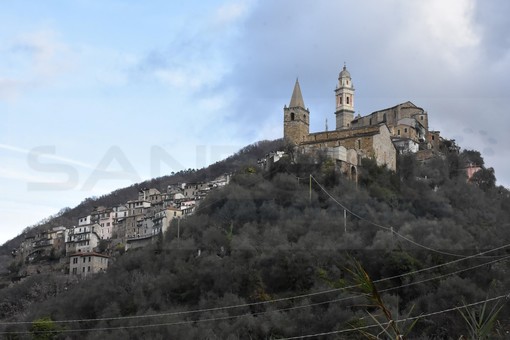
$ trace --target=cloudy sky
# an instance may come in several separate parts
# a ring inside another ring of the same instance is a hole
[[[109,0],[35,1],[4,1],[0,3],[0,214],[0,244],[15,236],[25,228],[67,206],[73,207],[87,197],[104,194],[114,189],[185,168],[199,168],[223,158],[247,144],[263,139],[274,139],[282,136],[282,108],[289,102],[295,78],[299,77],[305,103],[311,112],[311,131],[322,131],[328,118],[330,128],[334,123],[334,90],[339,72],[345,61],[356,86],[356,111],[362,115],[409,100],[428,111],[431,129],[440,130],[444,137],[455,139],[463,148],[480,150],[488,165],[495,168],[498,184],[510,187],[510,111],[509,93],[510,85],[510,2],[486,0],[371,1],[289,0],[267,1],[141,1]]]

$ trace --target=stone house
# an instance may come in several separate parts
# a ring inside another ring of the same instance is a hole
[[[82,253],[78,253],[74,254],[69,257],[70,261],[69,266],[69,275],[75,275],[85,277],[89,275],[106,271],[108,264],[108,256],[92,252],[86,252]]]

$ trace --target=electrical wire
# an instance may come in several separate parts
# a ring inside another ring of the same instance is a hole
[[[471,307],[485,303],[499,300],[504,298],[509,300],[510,296],[506,294],[476,302],[461,306],[460,306],[420,315],[421,316],[410,317],[394,321],[395,323],[399,323],[406,322],[442,314],[458,310],[465,308]],[[372,328],[385,326],[390,324],[390,322],[383,323],[370,325],[348,329],[319,333],[296,336],[283,338],[279,338],[278,340],[288,340],[301,339],[312,338],[327,335],[346,333],[364,330]]]
[[[435,249],[419,243],[399,233],[392,227],[387,227],[367,219],[357,214],[351,210],[341,203],[334,197],[316,180],[314,176],[310,175],[310,176],[320,188],[323,192],[327,194],[332,200],[340,206],[346,211],[353,216],[357,217],[359,219],[377,227],[390,232],[407,241],[419,247],[435,253],[451,256],[458,257],[462,258],[467,256],[465,255],[457,254],[443,251]]]
[[[284,308],[254,313],[246,313],[230,316],[209,318],[205,319],[179,321],[175,322],[139,325],[108,327],[90,328],[61,330],[67,332],[103,331],[123,329],[140,328],[166,326],[174,326],[195,323],[226,320],[247,316],[258,316],[268,313],[281,312],[311,307],[364,297],[366,296],[362,294],[360,295],[350,296],[321,302]],[[386,292],[424,283],[427,282],[437,280],[460,273],[505,260],[510,258],[510,254],[506,257],[470,267],[423,280],[397,286],[382,290],[379,292]],[[54,323],[73,323],[85,321],[108,321],[132,319],[136,317],[119,317],[115,318],[91,319],[78,320],[52,321]],[[1,325],[9,325],[30,324],[33,322],[12,322],[8,323],[1,323]],[[169,316],[169,314],[158,314],[154,315],[138,316],[143,318]],[[21,331],[19,332],[0,332],[0,334],[26,334],[30,332]],[[355,289],[358,285],[345,287],[341,290]],[[378,280],[380,282],[388,279]],[[203,311],[212,311],[210,309]],[[171,314],[175,316],[179,314]]]

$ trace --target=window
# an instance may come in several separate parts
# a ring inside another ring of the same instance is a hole
[[[91,262],[91,257],[89,255],[88,260],[88,262]]]
[[[348,95],[346,98],[346,104],[350,104],[350,98]]]
[[[433,141],[435,136],[433,135],[432,135],[432,139]]]
[[[77,264],[78,262],[78,258],[76,257],[74,258],[73,259],[73,264]]]
[[[85,267],[83,267],[82,270],[82,272],[85,272]]]
[[[401,136],[400,135],[400,129],[397,130],[397,135]]]
[[[372,125],[372,118],[370,118],[369,121],[369,125]]]
[[[85,257],[84,259],[83,257],[83,263],[87,262],[86,261]]]
[[[77,268],[73,268],[72,271],[72,273],[76,275],[77,273]]]
[[[90,266],[87,267],[87,272],[90,272]]]
[[[341,95],[339,98],[339,104],[342,105],[343,103],[343,99]]]
[[[295,120],[295,116],[294,112],[291,112],[290,119],[291,117],[291,121],[294,121]]]
[[[408,131],[408,129],[406,127],[404,130],[404,133],[407,133]]]
[[[422,116],[420,116],[420,120],[422,120],[423,122],[424,117]]]

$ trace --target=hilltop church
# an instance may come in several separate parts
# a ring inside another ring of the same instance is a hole
[[[377,111],[365,116],[354,116],[355,91],[350,74],[345,65],[339,74],[338,83],[335,90],[336,104],[336,129],[332,131],[309,133],[310,110],[305,106],[298,79],[296,80],[289,106],[284,106],[284,139],[296,146],[299,151],[305,153],[313,153],[320,150],[326,152],[330,158],[336,160],[341,170],[353,179],[357,178],[358,167],[362,158],[372,158],[380,165],[385,165],[392,170],[396,170],[396,164],[397,152],[403,153],[407,152],[431,154],[434,149],[438,150],[440,137],[438,131],[429,131],[427,112],[408,101],[389,108]]]

